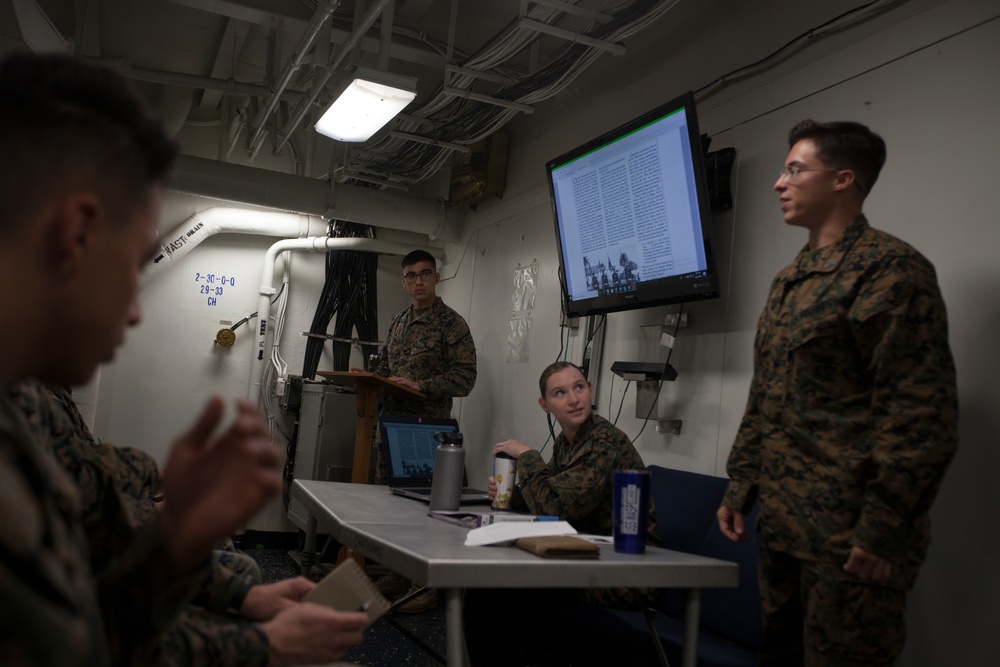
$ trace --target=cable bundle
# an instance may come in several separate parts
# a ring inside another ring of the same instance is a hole
[[[361,340],[376,341],[378,336],[376,276],[377,272],[377,253],[347,250],[337,250],[326,253],[325,283],[309,331],[315,334],[326,335],[331,321],[337,316],[332,335],[338,338],[351,339],[355,328]],[[317,371],[325,340],[319,337],[310,337],[307,341],[303,364],[302,378],[313,378]],[[330,236],[336,238],[376,238],[373,227],[335,220],[331,226]],[[351,349],[349,343],[333,341],[333,370],[342,371],[348,370]],[[361,346],[366,366],[368,356],[377,351],[376,343]]]

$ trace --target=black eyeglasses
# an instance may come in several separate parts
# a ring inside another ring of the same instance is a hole
[[[418,273],[413,272],[409,272],[403,275],[403,277],[407,283],[414,283],[419,278],[423,281],[427,281],[434,275],[433,271],[425,269]]]

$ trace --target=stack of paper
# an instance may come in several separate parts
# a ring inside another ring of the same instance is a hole
[[[470,530],[467,535],[465,542],[465,546],[479,546],[511,542],[522,537],[562,535],[574,535],[578,532],[566,521],[508,521],[484,526]]]

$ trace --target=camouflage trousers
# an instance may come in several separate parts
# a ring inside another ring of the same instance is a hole
[[[762,546],[760,553],[759,579],[764,623],[764,638],[760,650],[759,665],[788,667],[871,667],[893,664],[902,651],[905,639],[904,614],[906,591],[859,582],[843,571],[840,564],[806,561]]]
[[[158,667],[264,667],[269,663],[269,645],[266,637],[258,624],[229,615],[212,612],[200,608],[192,607],[180,614],[173,625],[161,635],[161,640],[148,664]]]

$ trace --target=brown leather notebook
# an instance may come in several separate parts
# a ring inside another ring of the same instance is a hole
[[[517,547],[544,558],[569,559],[599,559],[599,550],[597,545],[583,539],[571,536],[539,536],[521,538],[514,541]]]

